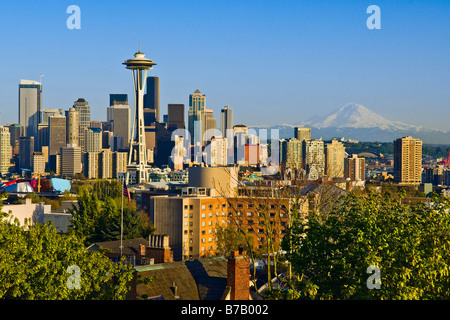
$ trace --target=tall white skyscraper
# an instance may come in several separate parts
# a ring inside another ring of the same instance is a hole
[[[227,139],[219,136],[220,137],[214,137],[211,139],[210,148],[210,165],[213,166],[222,166],[227,165]]]
[[[24,132],[25,136],[33,136],[36,140],[38,136],[38,125],[41,121],[42,113],[42,84],[38,82],[29,80],[20,80],[19,89],[19,124],[24,127]]]

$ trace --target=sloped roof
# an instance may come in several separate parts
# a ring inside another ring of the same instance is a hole
[[[123,239],[123,254],[128,255],[134,255],[139,253],[139,249],[141,244],[148,246],[149,244],[149,240],[144,238],[139,238],[135,239]],[[99,249],[100,247],[111,250],[111,253],[116,254],[120,254],[120,248],[121,240],[115,240],[113,241],[99,242],[95,243],[88,247],[88,250],[95,251]]]
[[[141,266],[135,267],[138,276],[142,279],[149,277],[155,277],[155,279],[148,284],[142,283],[138,284],[136,290],[137,298],[141,299],[143,294],[150,298],[155,297],[161,297],[165,300],[174,300],[175,296],[172,287],[174,283],[177,288],[177,294],[180,300],[220,300],[226,289],[227,279],[227,260],[222,257],[197,260],[169,263],[147,266]]]

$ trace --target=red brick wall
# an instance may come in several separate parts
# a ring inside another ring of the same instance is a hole
[[[249,300],[249,291],[250,269],[250,260],[244,256],[245,252],[241,255],[239,255],[239,252],[234,252],[231,258],[228,259],[227,272],[227,286],[231,287],[230,300]]]

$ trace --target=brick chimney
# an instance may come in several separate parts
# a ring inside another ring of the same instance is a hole
[[[153,258],[155,263],[173,262],[173,252],[169,246],[169,235],[149,235],[149,245],[146,249],[146,255],[149,259]]]
[[[230,296],[230,300],[249,300],[250,290],[250,260],[245,257],[247,251],[243,251],[241,254],[238,250],[231,253],[231,257],[228,259],[227,270],[227,286],[231,288]]]

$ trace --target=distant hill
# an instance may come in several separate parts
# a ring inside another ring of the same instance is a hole
[[[323,117],[315,116],[307,121],[290,124],[285,124],[269,127],[250,127],[256,129],[262,128],[267,129],[278,129],[280,138],[289,138],[293,137],[295,127],[302,126],[311,127],[312,138],[321,138],[327,140],[334,138],[340,138],[351,139],[361,141],[368,141],[391,142],[399,137],[408,136],[421,139],[424,143],[431,144],[443,144],[450,145],[450,132],[436,129],[426,128],[386,119],[365,107],[359,104],[353,103],[349,103],[342,106],[335,111]]]

